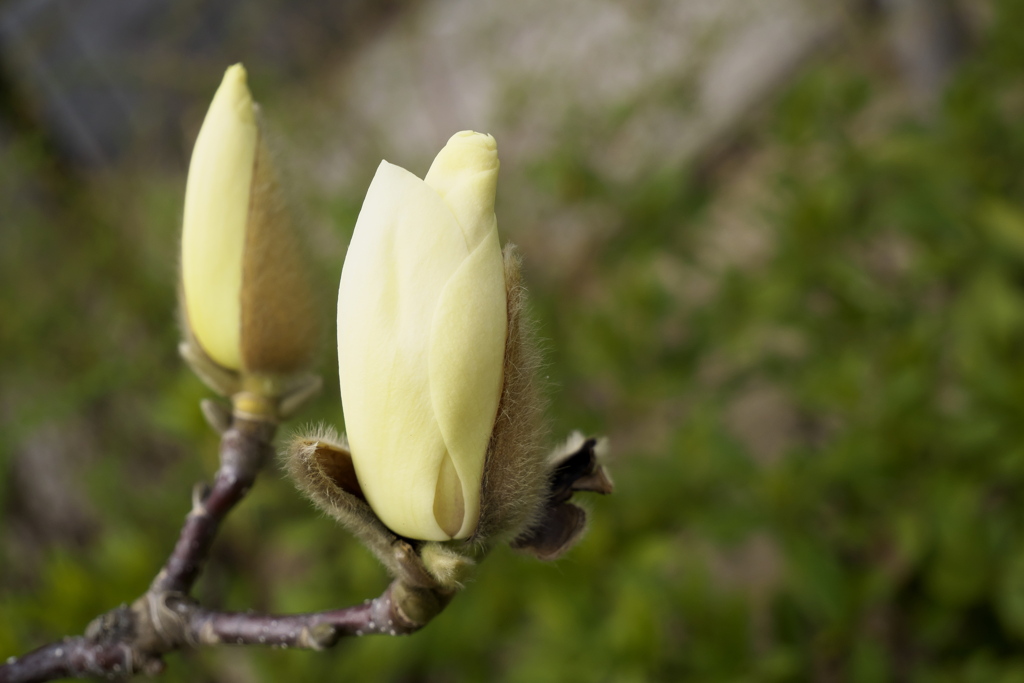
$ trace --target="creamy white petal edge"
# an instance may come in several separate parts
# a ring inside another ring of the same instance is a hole
[[[182,244],[182,281],[187,314],[191,330],[207,354],[220,365],[235,370],[241,369],[241,348],[240,344],[242,264],[257,132],[251,96],[246,84],[246,72],[239,63],[228,69],[214,97],[197,139],[190,164],[186,187]]]
[[[385,524],[401,535],[426,540],[445,540],[470,536],[478,521],[483,462],[500,397],[506,321],[505,298],[501,255],[493,217],[493,180],[489,214],[486,232],[477,225],[461,226],[452,207],[431,186],[405,170],[383,161],[368,191],[345,262],[339,293],[339,360],[343,408],[356,471],[368,501]],[[445,517],[452,511],[436,510],[453,469],[461,492],[463,511],[457,530]]]

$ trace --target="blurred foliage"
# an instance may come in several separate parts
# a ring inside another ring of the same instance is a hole
[[[627,681],[1016,681],[1024,679],[1024,509],[1024,321],[1024,45],[1024,4],[1004,0],[978,50],[961,69],[935,120],[925,125],[891,104],[900,85],[856,49],[840,51],[806,69],[747,131],[741,156],[715,169],[682,167],[626,185],[612,185],[583,159],[578,129],[531,176],[537,188],[558,203],[595,202],[614,221],[577,278],[534,286],[534,307],[549,345],[555,435],[577,428],[614,434],[615,497],[593,501],[590,535],[564,559],[550,566],[499,549],[442,617],[414,637],[354,639],[324,653],[221,649],[174,655],[162,680]],[[213,471],[216,444],[195,407],[205,392],[175,358],[173,256],[184,178],[73,177],[53,161],[43,141],[22,129],[0,153],[5,227],[0,235],[0,510],[0,655],[15,654],[83,627],[92,616],[142,592],[172,545],[193,483]],[[374,560],[271,472],[227,522],[197,593],[210,605],[283,611],[318,610],[355,603],[382,591],[387,579]],[[758,262],[713,267],[700,255],[710,239],[729,251],[742,236],[720,233],[710,216],[735,168],[758,158],[769,246]],[[328,360],[326,393],[304,420],[337,421],[336,381]],[[340,230],[350,231],[357,199],[331,203]],[[752,404],[754,428],[737,428],[736,414]],[[336,266],[319,262],[325,282],[335,282]],[[782,439],[770,449],[760,440],[768,431]]]

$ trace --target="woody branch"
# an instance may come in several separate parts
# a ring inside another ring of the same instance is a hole
[[[220,465],[212,486],[196,486],[193,503],[172,553],[146,593],[129,605],[122,605],[92,620],[83,635],[63,638],[19,657],[12,657],[0,666],[0,683],[32,683],[67,678],[98,677],[127,678],[137,674],[155,675],[164,669],[163,656],[178,649],[222,644],[255,645],[286,648],[322,649],[334,645],[340,637],[376,634],[405,635],[424,626],[401,612],[391,597],[396,590],[411,590],[395,581],[380,597],[352,607],[315,613],[284,616],[246,612],[221,612],[204,608],[188,595],[202,570],[221,522],[249,491],[272,450],[271,443],[277,424],[235,415],[221,436]],[[432,590],[439,612],[451,595]]]

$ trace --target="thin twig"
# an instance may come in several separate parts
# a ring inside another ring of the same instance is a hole
[[[12,657],[0,669],[0,682],[37,683],[65,678],[129,676],[139,672],[155,675],[164,669],[162,660],[150,659],[136,672],[131,645],[123,643],[99,643],[85,636],[76,636],[46,645],[19,658]]]
[[[266,645],[274,647],[310,649],[318,650],[333,646],[341,636],[385,635],[395,636],[412,634],[424,626],[403,615],[392,597],[392,592],[400,587],[397,580],[379,597],[359,605],[342,609],[295,615],[272,615],[247,612],[215,612],[196,606],[186,610],[188,631],[197,644],[206,645],[227,644]],[[435,592],[438,599],[445,603],[450,596]]]
[[[213,485],[208,491],[197,490],[194,496],[193,508],[187,517],[177,543],[166,564],[154,580],[150,590],[160,593],[166,592],[188,594],[201,570],[223,518],[246,494],[252,486],[259,471],[270,455],[272,438],[276,427],[273,423],[236,418],[231,427],[222,434],[220,450],[220,466]]]

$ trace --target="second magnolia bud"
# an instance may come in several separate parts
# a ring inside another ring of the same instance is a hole
[[[427,540],[464,539],[474,533],[481,510],[481,481],[502,388],[507,319],[504,269],[494,212],[498,162],[495,142],[491,136],[466,131],[455,135],[437,157],[423,181],[401,168],[382,161],[367,193],[344,264],[338,302],[339,359],[342,401],[355,468],[367,500],[386,525],[403,536]]]

